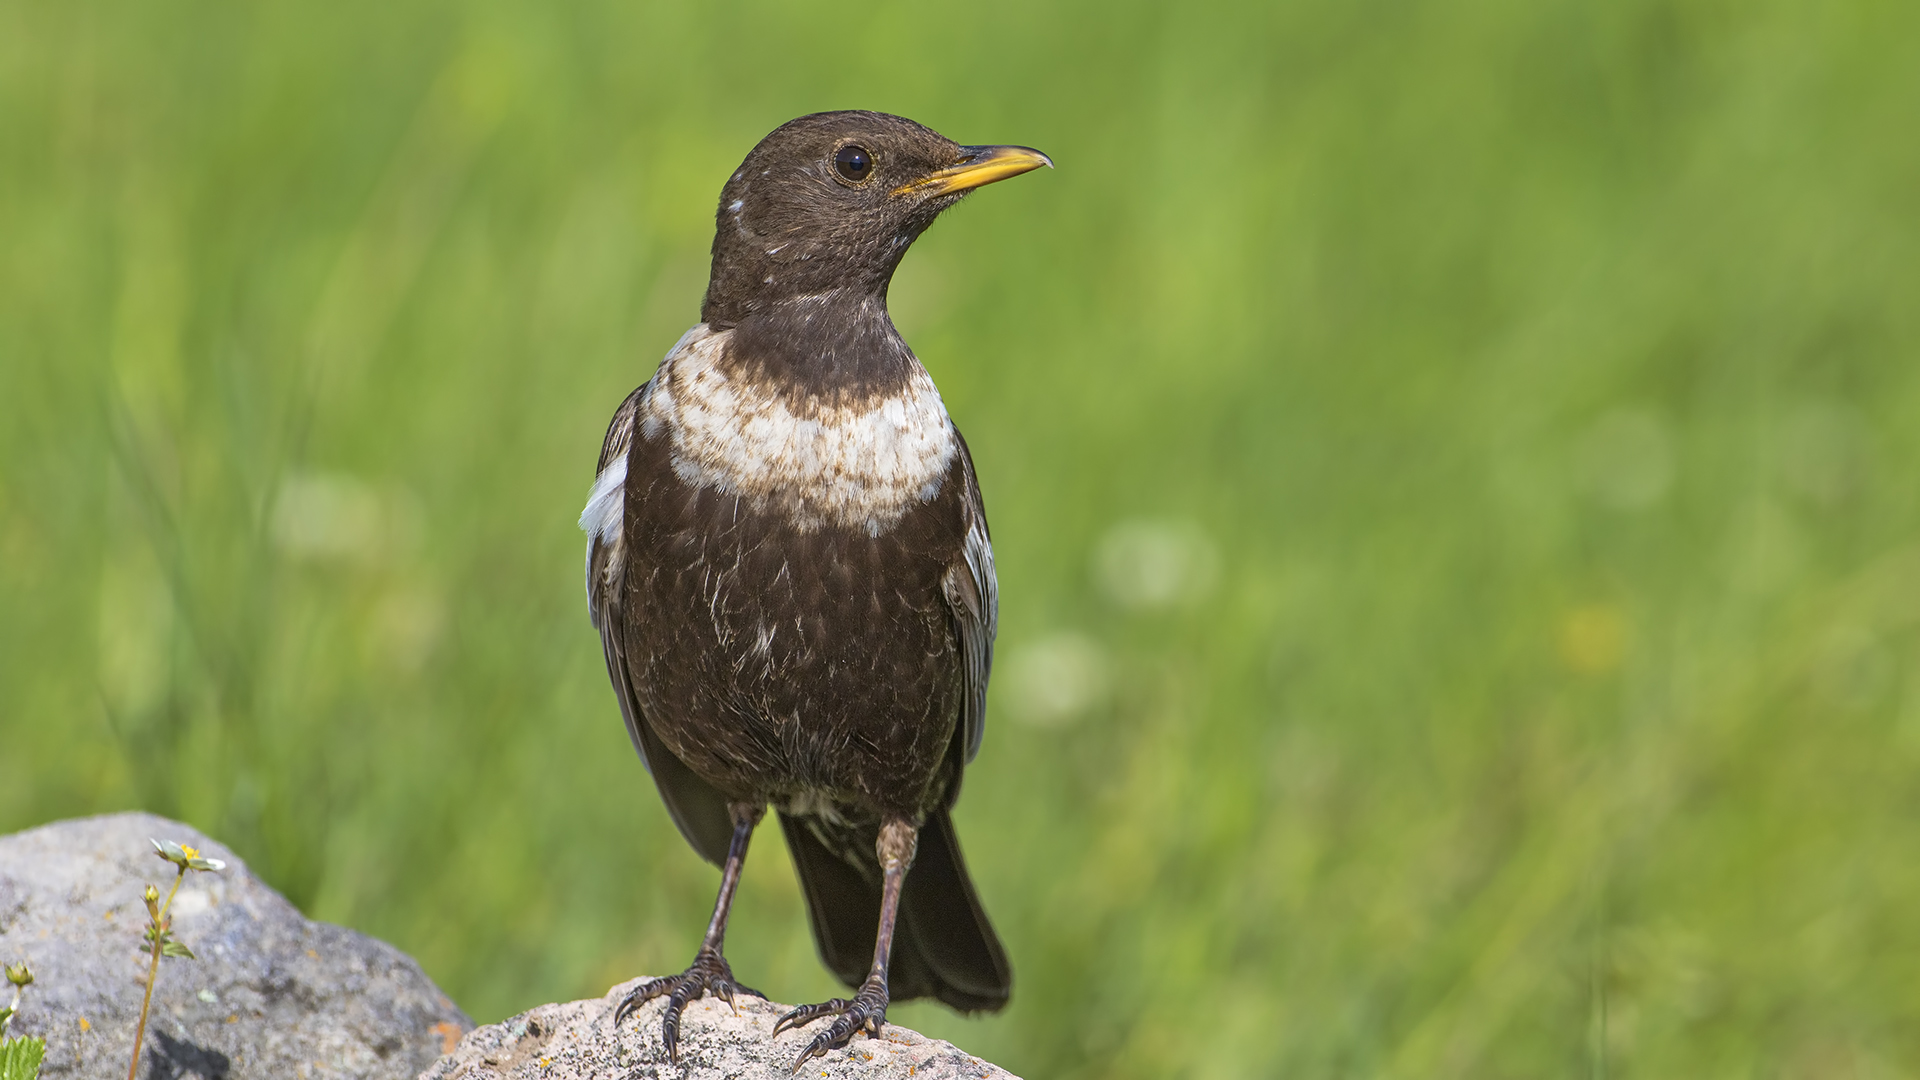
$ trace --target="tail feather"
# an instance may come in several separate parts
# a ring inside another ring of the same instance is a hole
[[[968,877],[949,816],[944,809],[930,815],[922,829],[914,863],[905,882],[889,970],[889,994],[895,1002],[930,996],[961,1012],[998,1011],[1010,997],[1012,969]],[[819,841],[804,822],[782,813],[781,822],[808,906],[810,922],[823,963],[848,987],[858,987],[871,965],[882,893],[877,875],[848,864]]]
[[[858,986],[870,967],[881,903],[880,886],[831,852],[811,831],[805,821],[782,812],[779,820],[807,903],[809,920],[821,959],[837,978],[850,987]]]
[[[927,965],[936,986],[933,996],[960,1012],[997,1011],[1009,1001],[1013,975],[1006,954],[970,881],[947,809],[941,809],[927,819],[920,833],[917,852],[902,893],[902,921],[915,955]]]

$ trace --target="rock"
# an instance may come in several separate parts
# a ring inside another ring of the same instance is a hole
[[[149,838],[177,841],[228,863],[221,873],[190,873],[172,904],[174,933],[199,959],[163,959],[149,1021],[141,1075],[151,1078],[408,1078],[427,1067],[473,1025],[410,958],[391,946],[346,928],[313,922],[253,875],[230,851],[187,826],[148,814],[131,813],[62,822],[0,838],[0,962],[30,961],[35,975],[12,1033],[39,1035],[48,1041],[43,1080],[125,1077],[146,978],[144,887],[150,882],[166,893],[174,868],[154,855]]]
[[[791,1080],[793,1059],[829,1021],[822,1019],[799,1032],[787,1031],[776,1039],[768,1037],[776,1021],[790,1006],[738,996],[738,1016],[724,1002],[709,996],[687,1005],[680,1034],[678,1066],[667,1061],[661,1036],[663,999],[645,1006],[614,1029],[612,1018],[616,1005],[639,979],[613,987],[604,998],[541,1006],[498,1024],[480,1027],[467,1034],[452,1053],[421,1074],[419,1080],[711,1080],[742,1078]],[[943,1042],[889,1024],[878,1039],[857,1036],[848,1047],[811,1060],[800,1076],[850,1080],[1018,1080],[1012,1074]]]

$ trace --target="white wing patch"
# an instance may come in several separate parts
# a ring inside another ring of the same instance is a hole
[[[627,455],[621,454],[616,456],[597,476],[579,520],[579,527],[591,537],[599,539],[603,543],[612,544],[619,538],[624,516],[624,489],[627,472]]]
[[[601,626],[609,608],[617,604],[624,559],[624,490],[637,408],[648,392],[645,384],[627,397],[611,421],[600,459],[603,464],[590,491],[588,501],[579,518],[579,525],[589,536],[586,554],[586,583],[590,617],[596,627]]]
[[[728,332],[712,333],[703,324],[690,331],[656,374],[641,413],[641,429],[649,440],[665,431],[671,439],[673,468],[684,483],[744,497],[758,510],[783,512],[804,532],[832,524],[880,535],[913,506],[937,496],[959,444],[936,388],[924,370],[916,370],[900,394],[855,405],[794,401],[777,391],[745,382],[722,365]]]

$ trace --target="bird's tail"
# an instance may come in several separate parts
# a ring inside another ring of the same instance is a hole
[[[961,1012],[998,1011],[1010,998],[1012,975],[1006,955],[969,879],[948,812],[942,808],[929,816],[920,831],[916,857],[905,881],[889,969],[889,996],[896,1001],[930,996]],[[782,813],[782,827],[806,898],[814,937],[824,963],[848,987],[858,987],[869,971],[875,942],[881,899],[880,883],[831,852],[802,821]]]

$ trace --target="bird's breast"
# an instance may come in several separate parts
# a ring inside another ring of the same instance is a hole
[[[757,512],[783,515],[803,532],[833,525],[877,536],[891,528],[911,508],[937,497],[958,449],[957,437],[931,377],[915,363],[895,385],[855,394],[804,393],[752,375],[753,367],[728,361],[729,332],[697,327],[670,354],[653,379],[639,419],[645,439],[670,438],[672,467],[682,483],[744,498]]]

